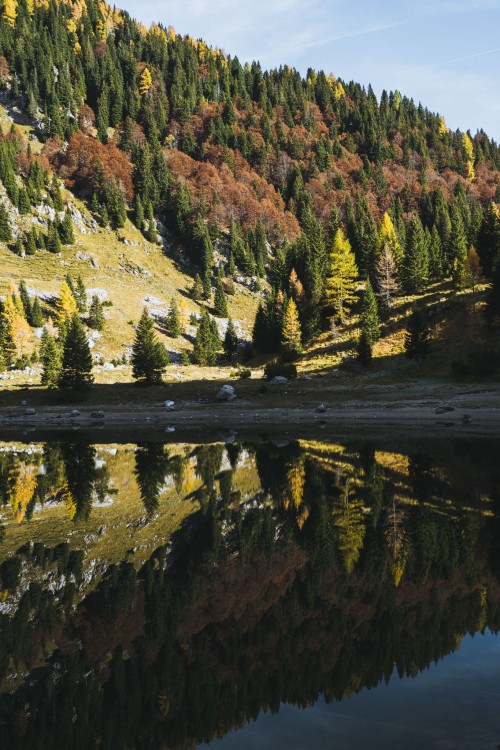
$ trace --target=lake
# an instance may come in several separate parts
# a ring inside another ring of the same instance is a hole
[[[178,748],[236,749],[403,748],[494,750],[500,743],[500,440],[415,440],[406,437],[293,439],[288,435],[259,435],[241,442],[229,432],[207,437],[204,443],[181,442],[175,434],[131,444],[126,437],[69,433],[53,434],[44,442],[30,442],[27,435],[0,445],[0,746],[6,750]]]

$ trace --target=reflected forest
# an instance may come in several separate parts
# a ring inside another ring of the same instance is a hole
[[[193,748],[245,725],[262,711],[278,712],[281,702],[307,707],[322,697],[335,702],[386,681],[413,676],[458,648],[463,636],[500,628],[500,488],[499,443],[438,441],[424,443],[356,442],[346,444],[261,439],[251,443],[221,442],[210,444],[87,444],[68,435],[52,443],[0,443],[0,745],[7,750],[54,748]]]

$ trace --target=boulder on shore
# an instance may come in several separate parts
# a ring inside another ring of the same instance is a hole
[[[236,395],[234,389],[235,388],[227,383],[220,388],[215,397],[217,401],[231,401],[235,399]]]
[[[288,385],[290,381],[289,380],[289,379],[283,376],[279,375],[274,377],[269,381],[270,386],[271,385]]]

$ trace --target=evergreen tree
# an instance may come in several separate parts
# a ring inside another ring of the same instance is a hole
[[[467,239],[460,210],[457,206],[453,206],[451,216],[451,231],[448,243],[447,256],[448,266],[451,270],[455,289],[460,289],[464,286],[465,272],[465,266],[467,255]]]
[[[24,316],[30,325],[32,325],[32,305],[31,300],[24,281],[22,280],[18,284],[19,293],[19,297],[21,301],[24,312]]]
[[[72,245],[75,241],[75,237],[73,229],[73,224],[70,213],[67,211],[64,216],[63,220],[59,226],[59,234],[62,244],[67,245]]]
[[[199,274],[196,274],[194,281],[194,284],[191,290],[191,296],[194,301],[200,301],[203,296],[203,286]]]
[[[357,349],[357,356],[362,365],[366,367],[371,363],[372,359],[372,342],[369,331],[363,327],[360,336],[358,340]]]
[[[346,322],[345,317],[356,297],[355,292],[357,284],[358,271],[350,243],[344,236],[342,229],[338,229],[333,244],[329,259],[328,273],[325,284],[325,293],[326,303],[333,306],[342,323]]]
[[[81,275],[78,275],[76,287],[73,291],[74,296],[77,304],[78,311],[82,314],[86,313],[87,307],[87,302],[86,289]]]
[[[62,248],[60,239],[56,224],[52,223],[49,227],[47,238],[46,247],[49,252],[56,253],[61,253]]]
[[[28,233],[26,241],[25,250],[26,255],[31,256],[35,255],[37,247],[36,244],[36,236],[33,229]]]
[[[214,299],[214,311],[216,316],[224,318],[228,317],[228,311],[227,298],[223,286],[222,279],[218,278],[216,288]]]
[[[217,352],[220,346],[220,341],[216,325],[214,320],[210,315],[207,309],[203,308],[194,343],[193,358],[194,363],[203,366],[211,366],[216,364]]]
[[[500,257],[496,264],[491,285],[488,296],[486,311],[486,318],[490,325],[500,322]]]
[[[75,313],[67,325],[66,335],[64,343],[62,361],[62,367],[59,380],[59,387],[63,389],[71,389],[77,391],[84,391],[89,389],[92,385],[94,380],[92,373],[92,357],[91,352],[83,326],[78,315]]]
[[[98,296],[93,294],[87,318],[87,325],[91,328],[95,330],[100,331],[104,328],[105,320],[103,306]]]
[[[137,194],[135,199],[134,206],[133,222],[138,229],[142,231],[144,227],[144,223],[145,219],[143,205],[139,194]]]
[[[44,320],[40,303],[38,297],[35,297],[32,307],[31,316],[31,324],[34,328],[38,328],[43,326]]]
[[[10,221],[8,212],[4,204],[0,202],[0,241],[6,243],[10,242],[12,239],[12,234]]]
[[[172,297],[165,323],[165,328],[168,336],[172,338],[177,338],[181,335],[182,331],[181,319],[178,308],[176,302]]]
[[[41,339],[40,356],[42,367],[41,384],[54,389],[58,386],[61,373],[62,364],[60,347],[54,337],[44,328]]]
[[[368,279],[362,296],[361,317],[361,325],[362,329],[368,337],[372,344],[376,342],[380,337],[380,324],[377,304],[370,281]]]
[[[406,251],[402,263],[401,273],[404,289],[409,294],[422,292],[427,281],[428,275],[428,252],[425,240],[422,224],[418,215],[413,213],[408,224],[406,242]]]
[[[430,330],[425,312],[421,309],[415,308],[410,315],[408,319],[407,328],[405,339],[405,356],[410,359],[415,359],[418,361],[426,357],[430,349],[429,337],[430,339]]]
[[[303,351],[301,337],[301,328],[297,308],[293,298],[290,298],[286,306],[283,319],[283,323],[281,335],[281,346],[284,359],[291,361],[301,355]]]
[[[19,191],[18,206],[18,210],[21,215],[25,215],[29,213],[30,209],[30,203],[27,190],[23,188]]]
[[[163,344],[159,341],[154,329],[154,321],[149,315],[146,307],[143,312],[137,327],[132,353],[133,378],[146,385],[151,385],[161,383],[163,374],[169,362],[168,354]]]
[[[231,318],[229,318],[227,327],[223,343],[223,348],[225,356],[230,360],[237,354],[238,350],[238,338],[235,326]]]

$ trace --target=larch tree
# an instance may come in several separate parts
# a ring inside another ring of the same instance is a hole
[[[397,295],[399,291],[399,285],[397,277],[397,266],[389,244],[385,243],[382,248],[376,264],[376,281],[377,295],[386,308],[390,308],[394,299]]]
[[[356,296],[355,292],[357,286],[358,270],[353,252],[350,243],[345,236],[342,229],[338,228],[328,260],[328,271],[325,283],[325,300],[327,305],[332,305],[343,324]]]
[[[76,300],[66,280],[62,284],[59,296],[56,303],[56,319],[58,324],[66,324],[78,311]]]
[[[297,307],[293,298],[289,298],[284,312],[281,336],[281,346],[283,357],[287,360],[291,360],[295,359],[302,354],[303,350],[302,344],[301,327]]]

